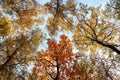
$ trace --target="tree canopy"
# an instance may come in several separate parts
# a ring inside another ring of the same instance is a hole
[[[0,3],[0,80],[119,80],[120,78],[120,24],[120,0],[110,0],[104,6],[104,10],[101,4],[96,7],[86,5],[76,0],[51,0],[44,4],[39,3],[39,0],[1,0]]]

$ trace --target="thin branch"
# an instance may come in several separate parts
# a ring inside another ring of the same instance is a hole
[[[40,61],[44,60],[49,63],[53,66],[56,67],[56,65],[55,65],[50,61],[46,59],[43,59],[43,58],[38,61]]]
[[[93,26],[90,26],[84,19],[85,24],[91,29],[93,33],[93,37],[96,38],[97,38],[97,36],[96,31],[91,27]],[[97,23],[96,24],[97,26]]]
[[[102,40],[103,42],[106,38],[110,37],[113,32],[112,30],[108,35],[106,35]]]

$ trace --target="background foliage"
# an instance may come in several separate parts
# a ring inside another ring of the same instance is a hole
[[[106,4],[104,9],[100,6],[96,7],[90,6],[85,5],[74,0],[65,0],[67,1],[59,0],[51,0],[43,5],[35,0],[1,0],[0,3],[0,80],[119,80],[120,78],[120,24],[120,0],[110,0]]]

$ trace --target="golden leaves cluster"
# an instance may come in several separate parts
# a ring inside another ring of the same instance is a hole
[[[11,0],[7,1],[9,0],[4,0],[2,6],[4,14],[9,15],[7,16],[12,16],[11,19],[15,27],[16,27],[20,30],[22,31],[26,31],[41,24],[43,24],[44,21],[43,16],[41,18],[41,14],[42,16],[45,12],[43,9],[43,6],[42,6],[37,2],[33,0]]]
[[[13,33],[14,31],[13,26],[14,28],[14,26],[10,19],[6,18],[8,17],[1,16],[0,21],[0,35],[3,36],[7,36]]]
[[[91,13],[86,16],[80,21],[78,23],[76,26],[74,33],[74,36],[73,36],[75,44],[81,48],[81,49],[85,48],[83,49],[89,49],[85,51],[89,51],[89,50],[94,53],[95,53],[98,47],[100,47],[100,45],[95,41],[99,40],[104,42],[108,42],[112,43],[114,41],[111,41],[115,38],[112,37],[115,33],[116,32],[114,24],[102,17],[103,13],[102,15],[103,12],[100,9],[100,7],[94,8],[95,7],[90,7],[89,9]],[[90,45],[95,45],[91,47],[90,46]],[[79,17],[81,16],[76,16]]]
[[[69,31],[73,29],[73,24],[72,26],[73,20],[73,18],[71,13],[73,13],[75,9],[76,5],[76,2],[72,0],[68,0],[67,2],[66,0],[66,4],[61,3],[55,4],[57,3],[53,2],[48,3],[45,5],[48,11],[49,14],[50,12],[50,17],[48,19],[47,29],[48,29],[50,35],[55,35],[57,31]]]

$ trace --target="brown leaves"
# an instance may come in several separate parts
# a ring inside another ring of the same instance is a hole
[[[38,71],[40,70],[38,68],[42,69],[46,68],[47,70],[49,70],[44,72],[48,74],[48,76],[52,76],[55,74],[51,74],[51,75],[48,73],[55,73],[56,76],[58,76],[57,72],[54,70],[55,68],[59,69],[57,71],[59,70],[60,74],[61,75],[58,77],[63,78],[60,76],[65,76],[66,75],[62,75],[62,71],[63,72],[66,70],[61,70],[57,67],[58,65],[61,69],[65,68],[63,69],[67,69],[68,65],[67,64],[72,61],[73,52],[72,51],[72,46],[70,40],[66,37],[68,36],[62,35],[61,38],[60,42],[58,43],[53,39],[48,39],[47,45],[48,43],[48,49],[45,51],[40,51],[42,52],[38,53],[37,60],[37,62],[38,63],[34,64],[38,66],[36,66],[34,68],[34,70],[38,69]],[[41,72],[37,72],[41,74],[42,74]],[[41,64],[42,65],[38,65],[36,64]],[[51,70],[53,71],[48,71]],[[42,67],[43,65],[43,68]]]
[[[73,35],[74,41],[77,47],[79,46],[81,50],[85,49],[85,51],[89,51],[93,53],[96,53],[97,49],[102,47],[100,46],[101,44],[97,42],[97,40],[103,42],[101,43],[109,44],[114,43],[112,42],[116,39],[112,37],[114,35],[115,37],[115,32],[117,33],[115,29],[116,28],[114,24],[108,20],[107,20],[103,17],[101,16],[103,15],[101,9],[100,11],[100,7],[94,8],[95,7],[91,7],[87,10],[90,10],[90,13],[88,13],[88,16],[84,16],[82,20],[81,18],[79,21],[79,16],[76,15],[76,16],[78,19],[78,24],[77,24],[75,29],[74,32],[74,37]]]
[[[45,12],[43,9],[44,7],[39,4],[39,3],[34,0],[16,0],[18,1],[14,0],[8,0],[10,1],[6,0],[3,0],[3,3],[0,3],[2,7],[2,12],[5,14],[10,16],[11,20],[12,21],[15,28],[17,27],[17,31],[19,28],[19,31],[24,32],[31,29],[32,28],[37,26],[41,24],[43,24],[44,21],[43,16],[41,18],[41,14],[42,16]]]
[[[13,23],[10,21],[11,20],[6,17],[2,17],[0,20],[0,36],[7,36],[13,33],[14,31],[15,30],[11,28],[13,28]]]
[[[45,4],[45,5],[48,10],[48,14],[49,12],[51,16],[48,18],[48,21],[47,28],[49,32],[50,36],[55,35],[56,35],[56,32],[59,31],[67,31],[72,30],[73,26],[73,17],[70,17],[75,10],[76,5],[74,4],[76,4],[75,1],[71,0],[73,1],[69,0],[65,2],[68,2],[65,4],[59,3],[59,0],[58,0],[58,4],[56,3],[57,1],[53,1],[52,3],[52,1],[49,3]]]
[[[2,6],[0,14],[0,60],[1,58],[0,65],[0,69],[2,64],[5,65],[5,69],[7,69],[9,74],[13,74],[9,76],[14,77],[16,76],[13,73],[17,71],[12,69],[15,69],[16,67],[18,71],[18,64],[19,66],[20,64],[20,69],[23,65],[28,65],[32,62],[33,64],[35,59],[36,61],[35,66],[34,64],[33,74],[41,80],[49,80],[51,79],[56,80],[60,79],[61,80],[69,80],[67,79],[75,80],[79,79],[80,80],[84,79],[85,80],[94,80],[92,76],[95,71],[94,70],[95,60],[91,61],[85,61],[90,59],[81,60],[85,57],[83,56],[79,58],[78,59],[75,55],[80,53],[74,53],[73,52],[73,48],[72,44],[70,40],[67,36],[63,35],[61,35],[60,40],[58,43],[55,38],[49,38],[47,41],[47,46],[48,44],[47,50],[43,50],[39,52],[37,52],[37,56],[35,58],[35,52],[44,37],[42,34],[43,34],[40,29],[47,31],[45,37],[54,37],[58,34],[55,33],[70,31],[70,36],[73,35],[73,40],[75,44],[74,48],[76,49],[76,47],[80,49],[80,52],[84,51],[82,52],[98,53],[100,49],[101,54],[102,53],[110,53],[109,57],[111,57],[111,53],[115,50],[119,51],[119,46],[120,45],[112,44],[118,42],[119,44],[119,32],[117,32],[119,28],[116,28],[116,25],[113,25],[114,20],[112,21],[111,21],[104,17],[102,16],[104,15],[100,7],[95,8],[93,7],[89,7],[89,9],[86,5],[79,3],[81,4],[77,4],[74,0],[67,0],[66,3],[61,0],[52,0],[43,6],[37,3],[36,0],[2,0],[1,6]],[[42,26],[42,28],[41,29],[40,24],[44,22],[44,18],[47,19],[46,25]],[[108,51],[108,49],[104,48],[104,51],[102,47],[107,47],[112,49]],[[8,67],[8,65],[12,66],[13,67]],[[38,30],[35,30],[37,26]],[[46,15],[45,17],[42,15]],[[115,37],[117,34],[117,38]],[[24,74],[21,76],[25,76]],[[90,58],[89,56],[86,57]]]
[[[1,73],[0,77],[3,76],[5,80],[6,78],[7,80],[8,75],[9,77],[13,77],[9,79],[14,79],[16,76],[17,74],[17,78],[20,74],[21,75],[21,73],[19,74],[15,73],[18,71],[19,68],[20,70],[21,71],[26,74],[27,69],[25,68],[20,69],[21,68],[17,67],[19,65],[21,67],[28,67],[29,65],[35,58],[33,53],[35,52],[37,48],[40,44],[40,43],[43,38],[42,32],[41,31],[37,29],[36,31],[36,29],[31,31],[21,34],[23,33],[19,34],[16,35],[18,36],[9,36],[4,39],[4,37],[1,39],[4,40],[0,42],[0,75]],[[12,75],[9,75],[10,74]]]

